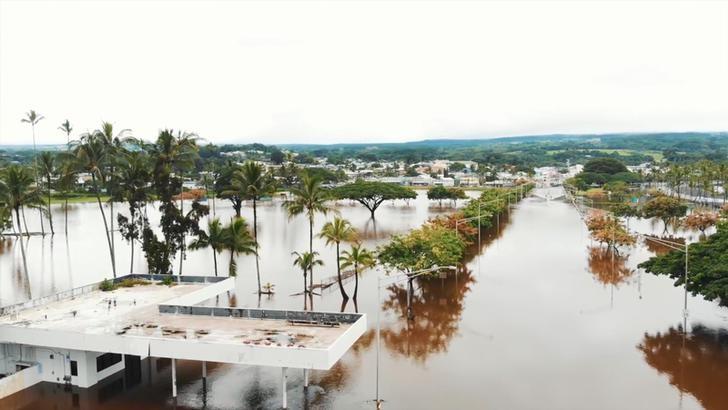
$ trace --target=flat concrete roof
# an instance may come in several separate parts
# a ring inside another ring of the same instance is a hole
[[[234,279],[212,285],[192,282],[170,286],[154,283],[126,288],[122,287],[106,292],[96,289],[79,295],[27,308],[0,317],[0,342],[9,342],[103,352],[115,352],[139,355],[266,365],[284,365],[286,361],[292,367],[329,368],[366,329],[365,320],[338,321],[329,326],[314,321],[265,318],[289,313],[297,318],[313,312],[262,311],[258,310],[194,307],[196,311],[211,312],[191,314],[189,306],[194,306],[197,300],[207,299],[211,293],[234,287]],[[167,311],[178,306],[184,310],[180,313],[161,313],[160,305],[165,305]],[[310,350],[319,350],[326,353],[326,357],[306,354]],[[250,318],[250,311],[261,313],[264,318]],[[222,312],[232,311],[229,315],[223,317]]]

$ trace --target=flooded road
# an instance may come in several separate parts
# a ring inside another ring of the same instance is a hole
[[[575,209],[566,202],[528,198],[500,219],[500,225],[484,233],[481,246],[474,245],[459,274],[416,282],[412,321],[406,320],[406,295],[403,285],[383,288],[381,303],[377,301],[377,271],[366,271],[361,278],[358,303],[349,302],[344,310],[368,313],[369,330],[330,371],[313,371],[309,391],[304,395],[302,372],[289,371],[288,395],[290,408],[374,409],[376,360],[375,313],[381,305],[382,345],[380,390],[385,409],[493,408],[500,409],[727,409],[728,401],[728,310],[696,297],[689,297],[689,334],[682,333],[682,289],[673,287],[670,279],[641,272],[635,265],[661,250],[641,243],[620,255],[607,254],[592,242]],[[131,381],[121,375],[91,389],[64,391],[64,387],[43,383],[0,402],[0,408],[88,408],[111,409],[142,408],[277,408],[280,403],[279,369],[218,364],[208,366],[208,383],[203,387],[199,362],[178,363],[179,397],[172,401],[168,361],[142,361],[150,376]],[[8,241],[0,251],[0,303],[9,304],[111,277],[99,211],[94,204],[75,205],[69,213],[69,242],[61,232],[52,239],[31,238],[28,249],[30,278],[23,276],[19,248]],[[292,266],[291,251],[307,250],[308,228],[305,218],[288,219],[277,201],[264,203],[259,210],[262,281],[275,284],[276,295],[257,299],[253,257],[239,257],[239,279],[235,293],[209,303],[254,307],[304,309],[304,296],[289,296],[301,290],[301,273]],[[361,233],[367,248],[386,242],[390,235],[405,232],[439,213],[452,211],[420,195],[416,200],[383,205],[377,212],[377,222],[370,221],[368,211],[357,204],[340,203],[339,210]],[[183,266],[185,274],[213,274],[211,250],[189,252]],[[317,239],[313,245],[327,265],[314,270],[315,282],[335,274],[334,249]],[[340,311],[342,302],[335,286],[312,299],[315,310]],[[121,274],[129,270],[129,247],[117,236],[117,265]],[[632,220],[629,225],[640,232],[661,234],[661,223]],[[217,201],[216,212],[225,221],[233,214],[228,202]],[[134,271],[146,273],[144,260],[136,253]],[[219,256],[220,272],[227,270],[228,253]],[[61,227],[62,212],[57,209],[53,220]],[[328,218],[317,215],[317,231]],[[252,219],[252,211],[244,208],[244,216]],[[36,218],[28,216],[29,229]]]

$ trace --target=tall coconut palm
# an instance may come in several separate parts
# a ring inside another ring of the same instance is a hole
[[[252,201],[253,215],[253,238],[256,244],[256,249],[259,249],[257,226],[257,202],[263,197],[271,194],[275,192],[275,180],[265,173],[265,168],[261,165],[252,161],[247,161],[237,170],[233,173],[231,188],[241,197]],[[262,293],[261,285],[259,259],[259,251],[256,254],[256,272],[257,276],[258,294]]]
[[[142,151],[136,151],[132,152],[126,152],[119,158],[118,167],[118,186],[116,192],[116,196],[112,198],[112,204],[115,199],[126,201],[129,207],[130,219],[128,221],[124,215],[119,214],[117,218],[123,236],[130,241],[131,254],[130,259],[130,273],[133,273],[134,259],[134,241],[140,237],[140,228],[142,221],[140,220],[141,210],[150,197],[151,166],[148,156]]]
[[[189,248],[193,250],[202,249],[209,247],[213,250],[214,272],[216,277],[218,274],[217,254],[222,252],[226,248],[225,237],[224,238],[225,232],[219,218],[214,218],[208,222],[208,228],[206,233],[201,233],[201,235],[190,244]]]
[[[106,163],[107,171],[107,190],[110,197],[110,235],[112,251],[112,256],[115,260],[114,221],[114,192],[117,182],[116,171],[118,159],[124,154],[123,144],[130,140],[130,129],[123,129],[118,133],[115,134],[113,124],[103,121],[100,129],[97,129],[94,133],[99,140],[103,143],[107,152],[107,159]]]
[[[361,246],[362,245],[358,243],[351,246],[351,251],[344,250],[340,259],[341,263],[341,268],[346,269],[344,268],[352,267],[354,268],[355,282],[355,288],[353,298],[356,301],[358,293],[358,279],[360,270],[364,270],[372,267],[376,264],[376,259],[374,253]]]
[[[307,289],[306,286],[306,280],[307,272],[312,271],[313,266],[323,266],[324,264],[321,259],[317,258],[319,252],[293,252],[294,260],[293,265],[301,268],[303,274],[304,294],[312,292],[313,288]]]
[[[335,212],[334,208],[328,205],[329,195],[322,186],[322,183],[320,178],[303,173],[301,177],[300,186],[291,189],[293,199],[284,203],[284,206],[288,212],[289,218],[301,214],[305,214],[309,222],[309,253],[313,253],[313,229],[315,214],[320,213],[325,215],[330,212]],[[310,275],[310,287],[313,287],[313,265],[311,265]]]
[[[68,194],[74,187],[76,185],[77,171],[78,166],[75,158],[72,153],[66,153],[59,153],[60,166],[57,167],[58,171],[58,176],[57,187],[64,197],[64,230],[67,235],[68,233]]]
[[[116,268],[114,255],[108,225],[100,195],[100,184],[104,183],[106,174],[104,170],[108,154],[104,142],[100,140],[96,134],[86,133],[81,136],[80,140],[72,142],[73,148],[73,153],[76,158],[79,168],[88,173],[92,176],[92,184],[104,225],[104,229],[110,254],[113,276],[116,277]]]
[[[44,119],[44,116],[37,114],[34,110],[30,110],[30,111],[26,113],[26,117],[21,119],[21,122],[30,124],[32,129],[33,152],[35,171],[35,182],[37,187],[39,185],[38,180],[38,175],[37,171],[38,167],[37,156],[35,127],[40,121]],[[43,217],[41,209],[39,208],[40,221],[41,225],[41,231],[42,235],[45,235]]]
[[[237,263],[235,259],[236,256],[241,253],[246,254],[255,254],[256,252],[254,240],[252,238],[248,229],[247,223],[244,218],[234,218],[228,226],[225,227],[222,235],[225,248],[230,251],[229,276],[237,276]]]
[[[43,200],[40,192],[34,182],[33,176],[31,172],[28,168],[17,165],[12,165],[2,170],[0,174],[0,202],[4,203],[6,207],[12,209],[15,215],[18,228],[18,237],[20,242],[24,271],[26,275],[28,274],[26,252],[23,240],[21,224],[21,211],[24,207],[39,208],[43,206]]]
[[[341,274],[340,257],[340,242],[350,242],[356,240],[356,231],[347,220],[337,217],[331,222],[327,222],[323,227],[318,237],[326,239],[326,245],[335,244],[336,248],[336,254],[337,276],[339,288],[343,299],[347,299],[349,298],[343,286]]]
[[[70,144],[71,140],[70,139],[70,135],[73,129],[68,119],[67,119],[57,128],[62,131],[66,134],[67,138],[67,149],[70,150]]]
[[[38,163],[39,170],[45,180],[47,199],[47,211],[51,233],[53,235],[55,234],[51,210],[51,198],[52,176],[57,173],[55,157],[51,152],[45,151],[40,154]]]

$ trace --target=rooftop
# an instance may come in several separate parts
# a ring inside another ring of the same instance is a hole
[[[196,358],[209,352],[208,360],[238,363],[281,365],[282,358],[260,353],[262,348],[271,353],[289,351],[283,355],[293,368],[302,360],[314,368],[329,368],[367,328],[362,315],[315,312],[286,311],[196,306],[199,302],[234,287],[234,277],[215,283],[183,282],[170,286],[151,281],[146,284],[106,291],[93,288],[81,294],[44,303],[31,303],[26,307],[0,317],[0,342],[10,342],[94,351],[111,351],[130,354],[146,353],[154,357]],[[325,356],[306,355],[305,351],[320,350]]]

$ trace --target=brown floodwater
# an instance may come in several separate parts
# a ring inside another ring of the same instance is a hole
[[[374,409],[376,360],[375,313],[381,308],[382,344],[380,391],[386,409],[454,409],[467,408],[526,409],[728,409],[728,310],[698,297],[689,297],[688,334],[682,331],[682,289],[673,287],[669,278],[652,276],[636,268],[638,263],[664,249],[643,243],[614,256],[592,242],[574,207],[565,202],[528,198],[500,218],[499,225],[482,233],[482,244],[472,246],[457,275],[418,280],[414,289],[413,320],[407,320],[405,288],[393,285],[382,289],[382,301],[377,301],[377,269],[362,274],[357,304],[350,301],[343,309],[367,313],[369,330],[332,370],[313,372],[309,391],[304,394],[302,372],[289,371],[288,395],[290,408]],[[280,369],[217,364],[208,366],[208,383],[202,385],[200,363],[183,361],[178,364],[179,395],[175,402],[171,397],[169,361],[143,360],[142,380],[121,373],[87,390],[44,383],[0,401],[0,409],[69,408],[129,409],[176,408],[186,409],[279,408],[280,394]],[[63,234],[61,208],[53,210],[57,233],[54,238],[31,237],[28,246],[29,278],[23,275],[19,249],[11,239],[0,246],[0,304],[7,304],[38,297],[112,276],[98,208],[93,204],[78,204],[69,209],[69,236]],[[275,284],[275,295],[257,298],[253,257],[238,257],[239,280],[235,292],[207,303],[270,308],[286,308],[340,311],[342,301],[335,285],[307,302],[301,294],[301,272],[292,265],[291,251],[307,250],[308,228],[305,218],[288,219],[278,201],[262,203],[259,212],[262,281]],[[416,200],[384,204],[377,212],[376,224],[361,206],[342,201],[337,208],[359,231],[366,247],[373,248],[437,215],[453,209],[428,201],[421,192]],[[182,274],[214,275],[211,250],[188,252]],[[327,265],[314,271],[316,283],[335,274],[334,249],[317,238],[313,245]],[[129,247],[116,236],[118,273],[129,272]],[[663,237],[661,222],[630,220],[630,228]],[[217,201],[216,213],[225,221],[233,214],[228,202]],[[669,231],[673,237],[697,241],[697,232]],[[146,272],[145,262],[137,250],[133,271]],[[220,273],[226,272],[229,255],[224,253],[218,257]],[[36,230],[37,213],[26,213],[30,230]],[[330,217],[318,216],[316,230]],[[252,218],[252,210],[245,208],[244,216]],[[353,292],[353,282],[346,283],[347,291]]]

